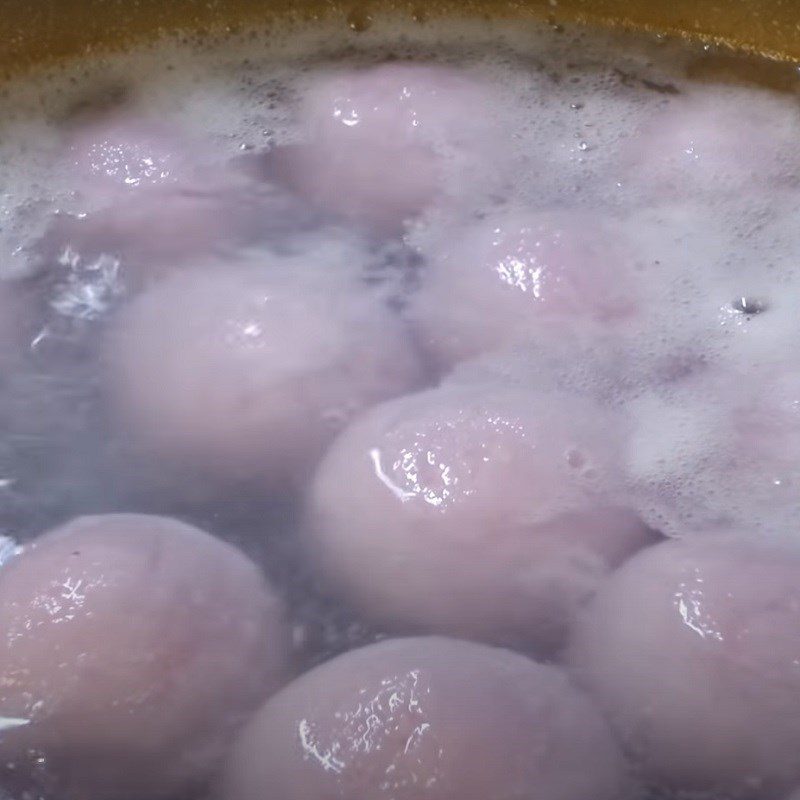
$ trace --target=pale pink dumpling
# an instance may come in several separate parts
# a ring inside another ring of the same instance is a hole
[[[223,754],[233,733],[283,680],[288,658],[288,635],[281,604],[255,565],[231,546],[175,519],[129,514],[79,518],[25,546],[23,552],[0,567],[0,625],[3,631],[0,665],[0,705],[3,727],[0,748],[5,780],[33,781],[39,790],[56,797],[99,800],[173,797],[205,782]]]
[[[800,117],[796,109],[768,92],[742,94],[734,90],[728,92],[691,94],[672,97],[628,139],[622,141],[620,178],[624,187],[632,189],[657,202],[671,201],[699,193],[707,197],[724,199],[729,192],[774,190],[797,174],[796,132]]]
[[[654,510],[661,518],[651,522],[679,535],[688,526],[697,532],[742,527],[768,534],[782,534],[796,523],[799,505],[796,488],[800,475],[800,363],[779,355],[784,351],[761,349],[774,360],[752,365],[748,353],[739,361],[742,351],[731,348],[729,358],[685,378],[664,397],[656,392],[644,395],[628,406],[636,422],[627,446],[626,473],[638,505]]]
[[[200,167],[213,160],[208,144],[163,121],[140,116],[133,112],[122,111],[76,125],[68,134],[65,157],[77,183],[77,188],[93,206],[110,204],[123,197],[128,197],[146,190],[171,189],[191,185],[202,178]]]
[[[533,339],[619,329],[636,316],[639,309],[633,248],[613,225],[585,215],[569,212],[535,212],[519,210],[448,228],[421,248],[427,260],[421,288],[410,312],[421,340],[437,362],[446,367],[476,355]]]
[[[721,535],[663,543],[631,559],[606,583],[580,619],[567,657],[577,680],[596,698],[624,743],[635,753],[647,777],[678,789],[717,792],[724,796],[778,796],[797,783],[800,771],[800,552],[795,543]]]
[[[386,403],[360,418],[338,438],[320,465],[310,491],[306,537],[309,555],[333,590],[368,616],[395,630],[444,632],[501,643],[525,642],[549,654],[561,647],[574,615],[616,565],[651,540],[638,518],[607,493],[618,477],[617,440],[622,432],[616,419],[590,403],[571,396],[514,392],[481,384],[476,387],[444,387]]]
[[[80,126],[71,132],[65,156],[72,173],[85,216],[57,219],[49,238],[61,244],[68,244],[79,253],[90,255],[105,252],[121,256],[127,261],[163,264],[165,260],[173,262],[210,252],[240,234],[243,226],[252,222],[255,214],[248,206],[246,180],[215,153],[209,142],[192,136],[169,124],[123,112]]]
[[[491,797],[512,800],[623,800],[628,786],[624,763],[607,727],[591,703],[570,684],[559,669],[538,664],[510,651],[434,637],[392,640],[347,653],[297,679],[265,705],[235,745],[220,791],[221,800],[262,800],[268,796],[285,800],[486,800]]]
[[[421,379],[420,366],[400,321],[358,281],[333,282],[321,278],[318,284],[267,259],[249,269],[233,266],[216,270],[176,272],[140,295],[120,314],[108,341],[109,389],[117,420],[140,442],[143,449],[178,464],[198,467],[224,481],[253,480],[270,492],[300,487],[333,437],[353,416],[372,404],[414,388]]]
[[[418,214],[443,190],[444,174],[443,159],[448,152],[484,151],[489,121],[485,112],[490,93],[486,85],[450,68],[406,63],[397,63],[321,77],[303,99],[299,116],[308,133],[308,145],[286,153],[287,159],[282,169],[290,186],[320,208],[382,232],[396,232],[404,221]],[[273,154],[280,160],[280,150]]]

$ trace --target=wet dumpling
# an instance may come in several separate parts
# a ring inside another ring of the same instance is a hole
[[[299,115],[310,139],[307,145],[273,153],[276,169],[297,192],[326,211],[348,218],[380,233],[395,233],[405,220],[418,214],[444,189],[444,156],[454,159],[459,152],[486,149],[487,117],[483,112],[489,93],[487,87],[464,74],[445,67],[400,63],[324,76],[311,86],[303,100]]]
[[[623,185],[656,202],[671,201],[700,193],[709,198],[724,198],[730,191],[773,191],[781,185],[787,185],[787,177],[796,171],[795,140],[800,116],[796,110],[768,92],[742,94],[738,89],[723,92],[679,95],[671,98],[629,139],[622,139]]]
[[[623,431],[615,418],[589,402],[568,395],[509,391],[490,385],[446,386],[383,404],[357,420],[336,440],[321,464],[311,485],[306,530],[308,552],[331,587],[366,615],[398,630],[427,630],[504,643],[524,640],[547,654],[560,647],[576,610],[592,595],[609,571],[651,539],[640,521],[609,494],[618,477],[617,440]]]
[[[194,180],[198,148],[189,146],[190,137],[185,136],[177,129],[164,122],[123,112],[80,124],[68,133],[67,158],[76,178],[80,192],[95,205],[108,205],[115,199],[148,189],[176,186]],[[202,157],[208,156],[201,148]]]
[[[626,450],[626,469],[632,500],[653,525],[679,535],[688,527],[697,533],[737,526],[770,534],[780,534],[794,526],[800,506],[795,488],[800,475],[800,364],[794,359],[779,359],[773,350],[774,362],[745,366],[731,358],[686,378],[667,393],[649,392],[627,406],[635,423]]]
[[[486,800],[491,797],[511,800],[620,800],[626,785],[624,765],[606,724],[586,698],[573,688],[558,669],[536,663],[508,651],[441,638],[394,639],[345,654],[300,677],[267,703],[240,737],[228,763],[220,795],[223,800],[261,800],[269,796],[285,800],[375,800],[391,797],[395,800]]]
[[[244,176],[235,171],[204,141],[188,135],[173,126],[129,113],[121,113],[80,126],[71,132],[65,157],[71,170],[82,211],[79,215],[57,217],[47,238],[50,246],[68,246],[75,252],[90,259],[103,252],[122,257],[124,261],[147,265],[165,260],[178,261],[211,252],[244,235],[244,228],[254,224],[257,213]]]
[[[0,625],[3,631],[0,665],[0,711],[3,717],[0,753],[5,781],[32,781],[45,795],[63,798],[115,798],[172,797],[202,784],[223,753],[233,732],[282,681],[288,655],[288,637],[280,603],[255,565],[231,546],[175,519],[126,514],[79,518],[25,546],[22,553],[0,567]]]
[[[410,312],[421,341],[437,363],[446,368],[471,357],[532,339],[617,329],[636,314],[637,304],[633,254],[621,235],[609,226],[580,214],[520,211],[498,214],[449,229],[420,246],[427,259],[420,290]]]
[[[580,619],[567,659],[579,681],[607,712],[612,726],[638,759],[647,777],[679,789],[718,792],[725,796],[773,796],[795,785],[800,773],[800,552],[794,544],[772,540],[754,540],[722,535],[661,543],[630,560],[605,584]]]
[[[117,317],[107,352],[110,392],[117,419],[146,450],[180,465],[196,467],[227,481],[251,479],[269,492],[299,488],[337,431],[364,408],[414,387],[420,379],[419,364],[400,321],[361,284],[320,274],[319,282],[282,267],[280,260],[263,259],[249,269],[233,266],[211,270],[176,272],[140,295]]]

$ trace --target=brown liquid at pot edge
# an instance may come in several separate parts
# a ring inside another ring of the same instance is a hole
[[[481,17],[534,16],[559,22],[582,21],[693,37],[734,46],[775,58],[800,59],[800,7],[795,0],[387,0],[167,0],[0,0],[0,73],[10,74],[31,65],[104,50],[121,48],[157,35],[182,30],[202,33],[227,30],[290,15],[300,22],[322,16],[340,17],[355,30],[368,26],[371,17],[385,7],[421,21],[453,14]]]

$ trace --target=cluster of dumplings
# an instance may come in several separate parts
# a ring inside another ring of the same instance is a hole
[[[451,68],[395,63],[318,78],[296,110],[306,140],[272,149],[263,172],[238,169],[206,143],[127,111],[69,129],[64,148],[86,213],[54,224],[49,238],[120,257],[127,294],[100,329],[108,419],[154,476],[222,495],[245,484],[261,498],[291,499],[301,511],[294,535],[324,590],[387,636],[293,676],[291,623],[284,602],[259,565],[222,539],[175,519],[135,513],[81,516],[15,549],[0,568],[0,782],[22,798],[31,791],[56,800],[170,800],[203,791],[220,800],[632,800],[651,788],[743,800],[784,800],[800,783],[800,545],[788,538],[754,538],[745,530],[683,531],[679,538],[664,539],[627,500],[625,475],[635,434],[623,408],[551,381],[499,380],[486,363],[524,353],[526,344],[617,342],[636,336],[649,312],[640,243],[611,217],[511,203],[475,217],[463,213],[462,163],[498,159],[497,172],[514,172],[489,114],[493,86]],[[730,170],[739,186],[760,130],[678,97],[666,115],[635,135],[618,168],[665,197]],[[296,211],[335,232],[376,242],[396,238],[426,215],[435,221],[420,247],[424,264],[417,289],[399,311],[386,284],[367,280],[347,249],[269,247],[269,215]],[[797,380],[780,383],[782,415],[770,415],[771,427],[738,419],[756,470],[777,460],[797,469]],[[0,282],[0,355],[19,349],[14,286]],[[761,147],[761,176],[780,172]]]

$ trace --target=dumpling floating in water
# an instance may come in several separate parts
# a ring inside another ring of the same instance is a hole
[[[377,800],[390,797],[396,800],[485,800],[490,797],[517,800],[621,800],[627,786],[624,763],[606,725],[589,701],[568,682],[561,671],[508,651],[442,638],[389,640],[345,654],[305,674],[267,702],[235,744],[219,793],[222,800],[263,800],[266,796],[289,800]]]
[[[577,680],[598,701],[618,735],[637,758],[646,777],[677,789],[740,797],[774,797],[796,785],[800,775],[800,551],[794,543],[720,534],[661,543],[630,560],[604,585],[580,619],[567,657]]]
[[[108,342],[109,393],[116,418],[142,450],[229,482],[251,480],[268,492],[299,489],[334,436],[354,415],[371,405],[415,387],[422,378],[419,363],[401,322],[375,295],[357,281],[339,280],[331,263],[331,272],[307,270],[265,257],[248,268],[232,265],[213,270],[176,272],[142,293],[118,316]]]
[[[770,535],[780,535],[794,527],[800,506],[795,488],[800,475],[800,364],[794,359],[777,358],[777,350],[773,362],[746,367],[732,359],[687,379],[667,393],[649,393],[628,406],[635,423],[627,445],[626,470],[632,500],[654,525],[679,536],[688,528],[698,533],[742,527]]]
[[[615,417],[587,401],[569,395],[510,391],[491,385],[446,386],[382,404],[361,417],[339,436],[323,460],[311,485],[305,534],[308,554],[333,590],[371,618],[400,631],[435,631],[502,643],[527,642],[546,654],[561,647],[576,611],[591,596],[613,568],[651,540],[649,530],[611,494],[618,478],[617,441],[623,431]]]
[[[417,215],[445,190],[445,159],[457,160],[459,152],[487,152],[491,121],[485,112],[491,90],[482,82],[471,79],[464,73],[444,67],[397,63],[323,77],[309,88],[298,112],[309,141],[296,147],[278,148],[269,156],[275,171],[296,192],[324,210],[357,223],[380,234],[398,232],[406,220]]]
[[[726,197],[726,193],[747,190],[750,194],[766,191],[772,192],[789,181],[797,169],[795,141],[800,115],[796,109],[767,92],[755,93],[730,90],[726,92],[681,95],[669,98],[660,111],[652,115],[632,137],[623,139],[620,160],[623,168],[619,174],[624,185],[654,202],[670,202],[699,194],[712,200]]]
[[[173,126],[155,119],[139,116],[134,113],[119,112],[79,124],[68,133],[67,158],[78,183],[78,191],[95,204],[109,205],[115,199],[143,190],[176,186],[191,181],[195,176],[197,150],[189,146],[189,139]]]
[[[65,158],[74,178],[81,214],[57,216],[46,238],[48,247],[67,247],[88,259],[104,252],[143,266],[163,266],[164,260],[175,262],[215,252],[232,241],[240,241],[259,216],[257,200],[244,176],[223,160],[210,144],[167,124],[129,112],[120,112],[79,126],[70,132]]]
[[[420,290],[409,312],[424,346],[439,365],[445,368],[475,356],[529,340],[600,331],[615,331],[638,313],[638,300],[632,247],[614,227],[582,214],[517,210],[451,227],[420,246],[427,260]]]
[[[79,518],[37,539],[0,567],[0,624],[4,632],[0,662],[0,752],[5,782],[29,781],[48,796],[97,800],[173,797],[208,780],[234,732],[284,678],[289,642],[281,604],[254,564],[234,548],[191,526],[163,517],[123,514]]]

